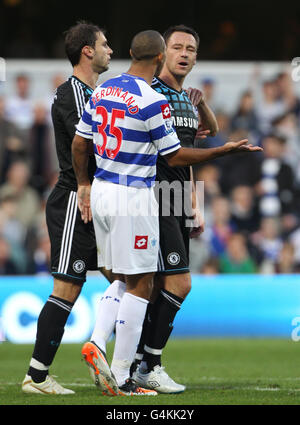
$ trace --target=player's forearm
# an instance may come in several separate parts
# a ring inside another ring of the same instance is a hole
[[[89,147],[89,143],[83,138],[75,134],[72,144],[72,161],[73,167],[77,181],[78,185],[86,185],[90,184],[88,173],[88,169]]]
[[[210,108],[206,103],[205,101],[201,101],[198,105],[198,110],[201,120],[202,128],[205,130],[210,130],[210,136],[215,136],[219,130],[217,120],[213,112]]]
[[[226,155],[228,151],[227,147],[224,145],[219,147],[213,148],[204,149],[198,148],[181,148],[177,150],[174,154],[166,155],[166,158],[169,165],[173,167],[180,166],[187,166],[192,165],[211,160]]]

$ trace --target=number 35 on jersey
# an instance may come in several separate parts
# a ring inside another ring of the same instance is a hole
[[[101,115],[101,124],[97,124],[97,128],[98,134],[102,137],[97,137],[96,148],[98,153],[101,157],[105,154],[110,159],[114,159],[118,153],[121,148],[123,135],[122,131],[116,124],[116,120],[119,119],[123,120],[125,116],[125,110],[119,109],[112,109],[111,114],[111,121],[109,125],[108,120],[108,113],[105,107],[101,106],[96,106],[96,116]],[[107,147],[108,137],[110,138],[109,145],[111,147]],[[110,139],[114,137],[114,140]],[[112,144],[114,146],[112,149]]]

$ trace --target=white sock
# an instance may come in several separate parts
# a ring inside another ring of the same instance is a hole
[[[122,298],[126,289],[126,284],[119,280],[115,280],[106,290],[103,295],[99,303],[97,313],[95,326],[91,337],[91,341],[93,341],[106,353],[106,344],[110,337],[114,329],[118,313]]]
[[[148,302],[147,300],[136,296],[126,291],[121,302],[117,318],[116,331],[116,338],[114,352],[111,367],[111,369],[115,376],[119,386],[122,386],[127,378],[129,378],[129,370],[135,356],[141,333]]]

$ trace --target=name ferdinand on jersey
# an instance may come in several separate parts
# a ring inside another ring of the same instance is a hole
[[[95,106],[97,102],[98,102],[104,97],[113,96],[111,97],[116,97],[124,101],[126,104],[128,108],[128,112],[133,115],[139,112],[139,108],[132,94],[130,94],[127,90],[122,93],[123,89],[124,88],[108,86],[110,87],[104,88],[103,89],[95,93],[92,98],[91,98]]]
[[[194,118],[184,117],[180,116],[176,116],[172,115],[172,117],[173,125],[176,127],[186,127],[193,128],[197,130],[198,128],[198,120]]]

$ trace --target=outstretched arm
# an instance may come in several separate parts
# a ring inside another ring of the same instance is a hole
[[[175,151],[171,153],[164,156],[170,166],[186,166],[208,161],[215,159],[219,157],[234,153],[249,152],[255,152],[264,150],[260,147],[254,146],[251,144],[247,145],[248,139],[244,139],[237,142],[228,142],[222,146],[214,148],[203,149],[197,148],[184,148],[182,147]]]

